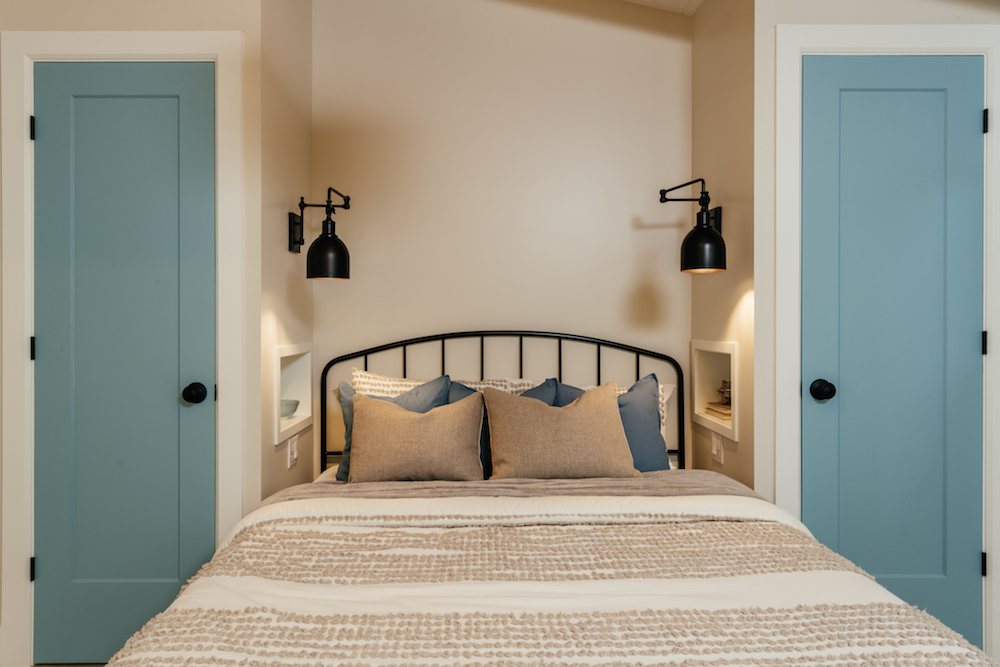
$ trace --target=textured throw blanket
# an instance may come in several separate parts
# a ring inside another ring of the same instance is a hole
[[[416,481],[349,484],[329,479],[291,487],[276,493],[260,504],[265,505],[292,500],[326,497],[367,498],[397,498],[495,496],[520,497],[555,496],[671,496],[694,495],[731,495],[761,498],[761,496],[745,485],[721,474],[706,470],[668,470],[643,473],[642,478],[542,479],[512,479],[469,481]]]
[[[533,495],[548,483],[515,482],[506,493],[489,494],[475,481],[466,495],[423,489],[364,489],[364,485],[316,485],[287,492],[285,501],[266,504],[246,517],[174,603],[137,633],[110,662],[119,667],[138,665],[507,665],[991,665],[995,663],[926,613],[901,602],[854,565],[816,542],[799,522],[772,505],[722,479],[709,480],[708,493],[674,496],[663,489],[682,480],[674,472],[631,481],[629,495],[612,495],[608,481],[573,482],[574,493]]]

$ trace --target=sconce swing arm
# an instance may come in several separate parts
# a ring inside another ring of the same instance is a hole
[[[341,193],[332,187],[329,187],[327,200],[325,204],[309,204],[305,202],[304,197],[301,197],[298,205],[300,209],[300,215],[304,213],[305,208],[310,207],[324,207],[329,220],[336,208],[341,208],[346,210],[350,208],[350,197]],[[336,194],[343,199],[343,204],[333,204],[332,199],[332,194]]]
[[[323,223],[329,223],[332,227],[333,221],[332,216],[337,208],[350,209],[350,197],[341,193],[332,187],[329,187],[327,200],[325,204],[307,204],[302,196],[298,205],[301,213],[297,216],[293,213],[289,213],[289,252],[300,253],[300,248],[305,243],[303,226],[304,222],[304,210],[308,207],[324,207],[327,216]],[[334,193],[343,199],[343,204],[334,204],[332,199]]]
[[[705,187],[705,183],[704,179],[699,178],[677,186],[667,189],[660,189],[660,202],[663,203],[674,201],[685,201],[698,202],[703,211],[707,211],[710,203],[710,199],[709,194]],[[701,182],[701,192],[699,198],[667,198],[667,193]]]

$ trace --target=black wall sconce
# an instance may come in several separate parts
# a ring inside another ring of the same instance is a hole
[[[289,212],[289,252],[300,253],[304,240],[303,216],[306,207],[325,207],[326,214],[321,235],[311,245],[307,254],[307,279],[348,279],[350,275],[350,257],[346,245],[336,236],[333,215],[336,208],[350,209],[350,197],[342,194],[330,186],[326,204],[307,204],[302,196],[298,205],[300,212],[297,216],[294,212]],[[332,199],[334,193],[343,199],[343,204],[333,204]]]
[[[696,179],[687,183],[667,189],[660,190],[660,202],[681,201],[697,201],[701,208],[697,214],[695,227],[686,235],[681,247],[681,271],[692,273],[710,273],[726,271],[726,252],[724,239],[721,235],[722,223],[721,206],[709,210],[710,198],[703,179]],[[701,182],[701,192],[699,198],[667,198],[667,193]]]

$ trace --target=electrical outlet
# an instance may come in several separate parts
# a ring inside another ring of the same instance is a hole
[[[287,443],[287,468],[290,469],[294,466],[297,461],[297,446],[298,436],[297,434],[290,437]]]
[[[714,461],[721,465],[723,464],[723,439],[721,435],[713,432],[711,435],[712,445],[712,457]]]

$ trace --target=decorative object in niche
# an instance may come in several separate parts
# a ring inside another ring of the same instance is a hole
[[[731,384],[728,380],[723,380],[721,386],[716,391],[719,395],[719,399],[718,403],[723,406],[731,405]]]

